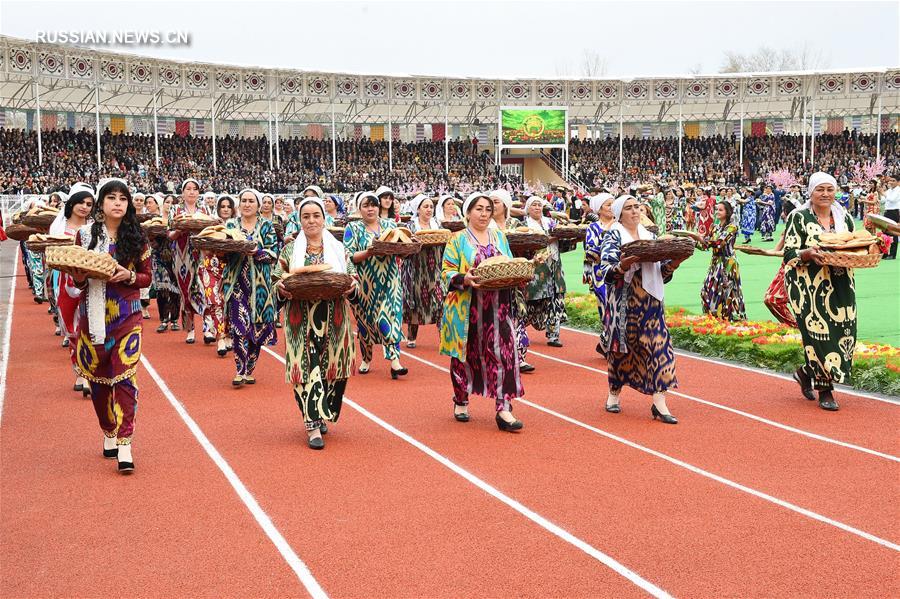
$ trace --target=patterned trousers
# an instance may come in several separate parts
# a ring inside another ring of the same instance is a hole
[[[118,445],[130,445],[132,439],[136,414],[138,390],[136,384],[135,377],[130,377],[111,386],[98,383],[90,382],[92,402],[101,428],[107,438],[116,438]]]
[[[361,360],[367,363],[371,362],[373,358],[373,350],[374,344],[364,341],[361,335],[359,337],[359,343]],[[400,355],[399,344],[382,345],[385,359],[390,361],[399,358]]]
[[[235,361],[237,374],[243,376],[250,376],[254,371],[263,343],[256,343],[254,340],[247,337],[240,336],[233,339],[233,350]]]
[[[303,416],[306,430],[310,431],[321,427],[324,421],[337,422],[340,412],[347,381],[346,379],[329,382],[317,377],[316,378],[293,387],[294,397]]]

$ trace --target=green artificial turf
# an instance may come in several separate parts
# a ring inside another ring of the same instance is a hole
[[[900,260],[883,260],[877,268],[857,269],[855,273],[858,320],[858,339],[900,346]],[[753,256],[737,252],[748,320],[775,320],[763,303],[764,294],[779,268],[779,258]],[[682,307],[693,313],[701,314],[700,291],[705,280],[711,256],[710,252],[698,250],[690,259],[682,264],[676,272],[672,281],[666,285],[666,306],[671,307]],[[582,281],[583,248],[580,243],[578,249],[563,254],[563,263],[568,291],[587,292],[588,288]],[[765,248],[774,248],[775,242],[763,243],[758,232],[753,238],[752,245]],[[782,224],[774,238],[779,239]],[[743,243],[743,235],[738,238],[738,244]]]

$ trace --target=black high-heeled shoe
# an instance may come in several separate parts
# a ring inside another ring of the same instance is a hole
[[[793,374],[793,379],[797,382],[801,389],[801,392],[804,398],[811,401],[815,399],[812,384],[808,375],[803,371],[802,367],[796,370]]]
[[[611,405],[607,404],[605,407],[605,411],[609,412],[610,413],[620,413],[621,409],[619,404],[615,404]]]
[[[659,411],[655,405],[651,405],[651,413],[655,421],[658,417],[663,423],[670,424],[677,424],[678,422],[677,418],[670,414],[663,414]]]
[[[838,411],[839,407],[830,390],[823,390],[818,392],[818,403],[820,408],[829,411]]]
[[[457,413],[454,408],[454,417],[456,421],[461,422],[468,422],[470,421],[470,417],[468,411],[461,413]]]
[[[391,375],[392,380],[396,380],[400,376],[404,376],[408,373],[408,369],[405,367],[400,368],[396,370],[392,368],[390,369]]]
[[[496,423],[499,430],[507,432],[513,432],[518,431],[522,429],[524,425],[520,420],[515,420],[514,422],[510,423],[506,421],[497,413],[495,417]]]

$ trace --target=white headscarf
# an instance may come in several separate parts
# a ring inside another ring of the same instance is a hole
[[[66,230],[67,220],[65,216],[65,208],[69,201],[88,196],[95,200],[94,190],[89,185],[79,182],[72,186],[68,195],[59,192],[63,200],[59,208],[59,212],[49,228],[49,235],[66,235]]]
[[[198,192],[203,189],[202,188],[200,184],[196,179],[192,178],[186,178],[182,183],[180,187],[180,190],[182,194],[187,184],[192,182],[197,186]]]
[[[375,193],[376,197],[380,200],[381,196],[386,194],[390,194],[391,196],[395,196],[395,195],[392,189],[386,186],[380,186]]]
[[[512,199],[511,195],[507,190],[503,189],[497,189],[489,193],[491,194],[488,196],[492,199],[498,199],[502,201],[506,208],[506,216],[509,217],[512,206]]]
[[[322,234],[323,249],[325,262],[330,265],[335,272],[346,273],[346,259],[344,246],[329,232],[323,229]],[[291,267],[304,265],[306,256],[307,239],[301,227],[296,237],[291,258]],[[300,202],[297,208],[298,217],[304,206],[311,204],[318,206],[322,211],[324,223],[325,210],[323,201],[317,197],[307,197]]]
[[[306,191],[313,191],[319,199],[323,198],[324,192],[319,186],[313,185],[305,187],[302,193],[305,194]]]
[[[810,176],[809,182],[807,190],[808,198],[804,204],[798,209],[806,209],[811,208],[811,196],[816,187],[822,184],[831,184],[837,190],[838,186],[834,177],[827,173],[819,171]],[[847,231],[845,219],[846,211],[837,201],[833,201],[831,205],[831,213],[836,233],[842,233]]]
[[[642,286],[648,293],[660,301],[664,300],[664,284],[660,264],[656,262],[640,262],[632,265],[625,273],[624,277],[626,284],[630,283],[639,266],[642,272]],[[622,246],[635,240],[619,221],[622,211],[628,198],[637,201],[632,195],[624,195],[616,199],[612,206],[612,210],[617,222],[610,229],[619,232]],[[656,237],[642,225],[638,224],[638,238],[648,240]]]
[[[601,193],[591,197],[589,203],[591,211],[598,214],[602,206],[606,201],[614,199],[614,195],[607,193]]]
[[[532,196],[525,202],[524,209],[526,217],[526,224],[528,227],[536,232],[543,233],[548,233],[551,221],[548,217],[541,216],[539,221],[534,219],[529,215],[529,211],[532,204],[539,203],[543,206],[547,203],[540,196]]]
[[[410,208],[414,217],[411,223],[415,229],[419,229],[419,217],[418,212],[423,201],[432,199],[426,194],[418,194],[410,203]],[[428,226],[434,229],[440,228],[440,223],[436,217],[435,213],[433,213]]]
[[[463,203],[462,212],[463,216],[467,215],[471,206],[477,199],[482,198],[491,199],[486,193],[477,191],[470,194]]]
[[[243,194],[248,191],[254,194],[256,201],[259,207],[261,207],[261,197],[260,192],[252,188],[244,188],[237,194],[236,201],[238,204],[240,201],[240,199]]]
[[[444,221],[444,215],[443,208],[445,203],[449,201],[454,202],[455,198],[451,195],[446,195],[441,197],[436,206],[435,211],[435,218],[439,221]],[[455,220],[460,220],[459,214]]]

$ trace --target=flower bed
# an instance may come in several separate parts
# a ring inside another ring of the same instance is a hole
[[[708,316],[691,314],[682,308],[668,309],[666,319],[675,347],[710,357],[715,357],[789,374],[804,362],[800,336],[797,330],[776,322],[762,321],[748,321],[733,323]],[[900,396],[900,348],[888,345],[859,341],[856,346],[851,385],[858,389]],[[573,294],[565,299],[571,325],[582,329],[599,330],[599,317],[593,295]]]

